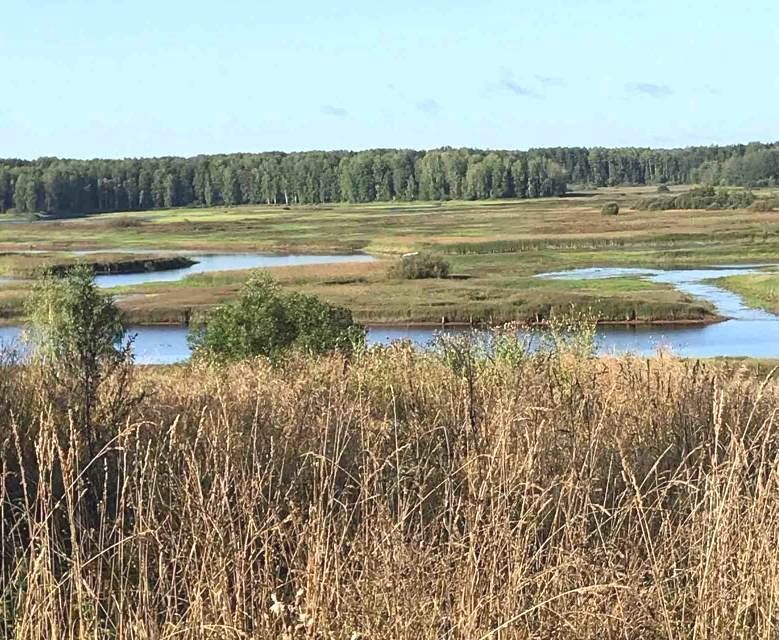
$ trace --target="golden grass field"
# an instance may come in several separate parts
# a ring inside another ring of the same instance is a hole
[[[775,639],[779,633],[779,493],[776,452],[779,445],[779,381],[765,379],[736,364],[688,362],[662,356],[648,360],[591,358],[572,347],[526,357],[513,350],[492,360],[477,359],[464,345],[453,344],[437,354],[417,352],[404,345],[373,350],[352,360],[293,357],[274,367],[260,360],[218,370],[203,366],[131,369],[131,394],[142,391],[136,404],[116,405],[116,380],[103,384],[93,429],[85,432],[72,412],[72,389],[40,367],[0,368],[0,628],[7,639],[238,640],[274,638],[491,639]]]

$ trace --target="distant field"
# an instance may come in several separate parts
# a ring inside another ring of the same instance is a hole
[[[571,306],[594,309],[606,320],[701,320],[711,316],[709,307],[669,288],[630,278],[605,281],[548,282],[531,277],[539,272],[586,266],[674,266],[775,261],[779,255],[779,212],[756,212],[751,210],[638,212],[630,208],[639,197],[655,194],[655,187],[605,189],[571,194],[562,198],[513,201],[378,203],[362,205],[188,209],[98,215],[82,219],[0,225],[0,251],[43,249],[56,252],[48,258],[61,263],[75,260],[63,252],[73,249],[127,248],[141,254],[149,250],[244,251],[318,253],[367,251],[381,258],[378,263],[278,269],[274,272],[286,284],[351,307],[359,319],[372,322],[496,321],[534,319]],[[182,282],[149,285],[122,290],[122,305],[137,322],[177,322],[187,309],[196,314],[233,295],[247,274],[235,272],[192,277]],[[459,279],[402,281],[388,279],[386,270],[399,253],[424,249],[446,255]],[[26,287],[6,284],[0,291],[0,315],[9,321],[19,316]],[[2,272],[23,271],[35,257],[5,256],[0,262]],[[618,201],[623,211],[618,217],[601,215],[603,202]]]

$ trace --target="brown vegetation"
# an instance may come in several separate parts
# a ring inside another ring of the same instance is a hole
[[[775,638],[779,630],[779,493],[777,469],[779,385],[720,365],[683,362],[672,358],[603,360],[565,349],[529,357],[517,349],[497,350],[493,359],[478,359],[469,347],[451,344],[434,355],[400,345],[345,359],[292,358],[275,368],[261,360],[220,370],[205,368],[137,369],[134,386],[149,393],[119,422],[106,403],[99,441],[80,429],[65,388],[55,393],[42,384],[45,372],[33,366],[0,368],[0,623],[7,638],[55,638],[476,638]],[[110,381],[101,392],[111,399]]]

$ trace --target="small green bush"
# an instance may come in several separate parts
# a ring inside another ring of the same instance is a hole
[[[444,278],[448,277],[450,270],[450,265],[444,258],[426,253],[417,253],[404,256],[390,269],[390,276],[396,278],[414,280],[412,279]]]
[[[318,355],[335,350],[347,353],[365,343],[365,329],[353,320],[350,309],[329,305],[315,297],[296,293],[284,294],[278,285],[270,276],[264,274],[251,278],[244,286],[238,299],[215,309],[208,317],[206,325],[191,332],[189,338],[194,357],[222,361],[235,361],[258,356],[274,358],[293,348],[298,348],[310,354]]]
[[[609,202],[604,204],[601,211],[602,215],[618,215],[620,211],[620,208],[617,202]]]
[[[633,208],[637,210],[660,211],[673,208],[674,198],[669,196],[658,196],[654,197],[641,199],[633,204]]]

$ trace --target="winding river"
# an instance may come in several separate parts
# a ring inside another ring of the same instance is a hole
[[[708,281],[727,275],[754,274],[762,265],[710,267],[705,269],[667,270],[623,268],[592,268],[542,274],[536,277],[573,280],[624,277],[641,277],[653,282],[670,284],[690,295],[709,301],[720,315],[729,319],[718,323],[703,325],[602,325],[597,328],[597,350],[602,354],[630,352],[648,356],[659,348],[666,348],[681,356],[691,357],[738,356],[779,358],[779,317],[765,311],[748,307],[739,296],[724,290]],[[175,281],[194,274],[231,270],[314,264],[329,264],[370,261],[375,258],[365,255],[337,256],[278,256],[258,254],[215,255],[190,255],[196,264],[182,269],[134,274],[114,274],[98,276],[98,284],[103,287],[134,285],[160,281]],[[136,335],[135,346],[136,362],[144,364],[168,364],[185,361],[191,356],[187,341],[187,328],[179,326],[132,326],[129,333]],[[368,344],[385,344],[404,339],[422,347],[426,346],[441,329],[396,326],[390,327],[375,326],[368,329]],[[20,345],[20,327],[0,327],[0,344]],[[468,328],[452,327],[443,330],[449,333],[468,332]]]

